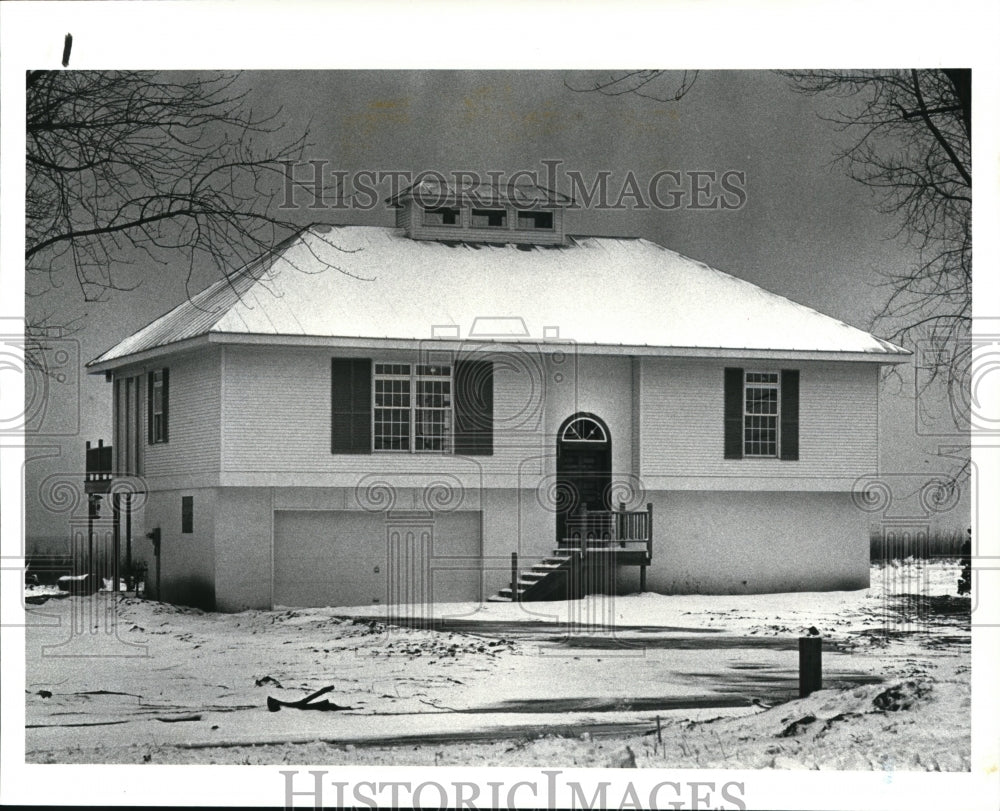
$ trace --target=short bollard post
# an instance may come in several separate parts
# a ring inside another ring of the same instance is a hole
[[[799,697],[805,697],[818,690],[822,689],[822,636],[815,636],[799,637]]]
[[[512,552],[511,557],[511,598],[513,602],[518,602],[519,600],[517,584],[519,578],[518,563],[518,552]]]

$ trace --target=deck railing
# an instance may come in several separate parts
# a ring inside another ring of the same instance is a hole
[[[102,440],[98,440],[98,446],[92,447],[90,441],[86,441],[85,460],[85,482],[109,482],[113,476],[113,460],[112,445],[105,446]]]
[[[584,507],[566,517],[566,527],[567,539],[573,543],[578,544],[583,555],[588,547],[605,546],[615,543],[624,548],[642,545],[645,549],[647,561],[651,560],[653,515],[652,504],[648,503],[645,510],[631,511],[625,509],[625,503],[620,503],[618,510],[592,511]]]

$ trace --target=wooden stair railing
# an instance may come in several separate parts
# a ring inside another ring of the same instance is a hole
[[[621,502],[618,510],[600,511],[588,511],[584,508],[578,513],[567,517],[567,538],[561,539],[559,548],[526,571],[520,570],[518,552],[511,553],[511,584],[488,599],[492,601],[514,602],[561,598],[556,595],[577,591],[583,597],[588,570],[598,565],[606,566],[609,560],[616,565],[640,565],[640,592],[646,591],[646,567],[651,563],[652,549],[652,503],[640,511],[627,511]]]

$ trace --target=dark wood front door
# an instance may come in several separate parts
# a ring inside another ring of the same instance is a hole
[[[567,518],[585,507],[587,511],[607,510],[611,508],[606,501],[612,477],[610,436],[602,421],[591,415],[576,415],[565,422],[560,431],[557,452],[557,542],[567,538]]]

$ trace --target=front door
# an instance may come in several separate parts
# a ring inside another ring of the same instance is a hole
[[[557,542],[567,538],[567,518],[585,507],[587,511],[599,511],[611,509],[607,499],[612,476],[611,439],[604,422],[592,414],[579,413],[568,419],[561,427],[557,442]]]

